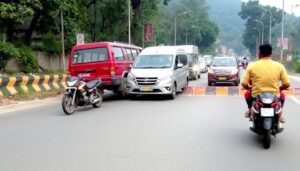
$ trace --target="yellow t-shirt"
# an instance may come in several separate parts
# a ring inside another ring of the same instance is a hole
[[[255,97],[261,93],[264,92],[271,92],[277,95],[278,96],[280,91],[278,87],[282,84],[286,84],[290,85],[290,81],[289,81],[287,73],[283,65],[277,62],[276,62],[269,58],[264,58],[250,64],[248,66],[244,74],[242,82],[244,84],[248,84],[250,79],[252,80],[252,96]]]

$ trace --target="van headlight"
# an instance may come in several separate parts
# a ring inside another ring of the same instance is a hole
[[[171,82],[172,78],[172,74],[167,75],[163,76],[158,79],[158,82]]]
[[[127,79],[132,80],[136,79],[135,78],[135,76],[131,73],[129,73]]]

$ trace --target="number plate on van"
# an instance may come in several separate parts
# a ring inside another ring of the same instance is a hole
[[[145,92],[149,92],[153,91],[153,88],[148,86],[143,86],[139,88],[141,89],[140,90]]]
[[[77,75],[80,77],[90,77],[90,73],[81,73]]]

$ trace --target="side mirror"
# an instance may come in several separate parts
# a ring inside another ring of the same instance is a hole
[[[207,67],[210,67],[212,65],[208,64],[207,63]]]
[[[183,68],[183,64],[182,63],[178,63],[177,66],[177,68]]]
[[[131,64],[127,67],[130,69],[132,69],[133,65]]]

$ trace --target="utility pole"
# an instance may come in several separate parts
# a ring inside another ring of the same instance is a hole
[[[131,0],[128,0],[128,43],[131,44],[131,7],[130,9],[131,4]]]
[[[63,13],[63,9],[61,5],[60,9],[61,17],[61,34],[62,48],[62,59],[63,67],[63,71],[65,71],[65,54],[64,39],[64,22]]]

